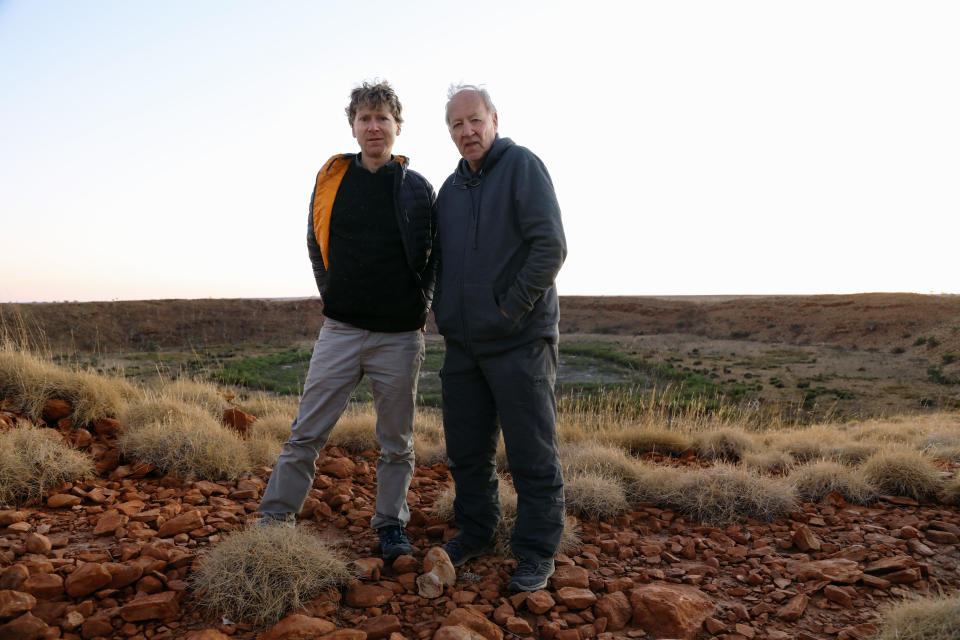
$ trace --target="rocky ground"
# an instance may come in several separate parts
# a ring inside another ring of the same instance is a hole
[[[959,587],[960,509],[890,497],[866,507],[846,504],[835,494],[824,504],[803,503],[797,512],[769,523],[749,522],[720,528],[702,525],[648,504],[610,521],[579,521],[582,545],[568,556],[557,557],[557,571],[547,589],[531,594],[511,594],[505,589],[514,562],[491,556],[471,561],[459,570],[456,584],[428,594],[417,584],[427,553],[455,532],[430,512],[435,499],[451,482],[445,465],[418,466],[409,495],[416,552],[384,567],[369,523],[375,498],[375,451],[352,456],[329,446],[318,461],[319,472],[298,526],[316,534],[354,563],[361,576],[342,591],[327,593],[270,629],[226,621],[199,607],[189,582],[204,550],[251,522],[271,469],[263,468],[235,482],[186,482],[122,460],[115,446],[116,421],[102,419],[89,430],[72,426],[63,407],[49,406],[47,423],[95,458],[97,475],[88,481],[60,486],[41,501],[0,511],[0,638],[130,639],[215,638],[448,639],[526,637],[584,640],[589,638],[862,639],[875,631],[885,605],[913,594],[953,593]],[[697,458],[667,459],[648,456],[664,465],[708,465]],[[0,410],[0,429],[23,422],[17,414]]]

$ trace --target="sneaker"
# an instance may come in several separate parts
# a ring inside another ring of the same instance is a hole
[[[519,558],[517,567],[510,580],[508,586],[511,591],[536,591],[546,588],[549,579],[555,571],[555,567],[553,558],[540,561],[535,561]]]
[[[446,552],[454,567],[460,567],[469,560],[484,555],[488,555],[491,551],[490,544],[473,544],[465,540],[458,534],[445,543],[442,548]]]
[[[405,531],[401,526],[395,525],[387,525],[377,529],[381,550],[381,554],[384,560],[391,561],[403,555],[412,555],[413,549],[408,539]]]
[[[262,516],[256,523],[257,528],[265,528],[271,526],[282,526],[291,528],[295,528],[296,516],[292,513],[281,513],[277,514],[262,514]]]

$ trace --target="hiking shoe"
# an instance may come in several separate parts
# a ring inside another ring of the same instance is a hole
[[[491,553],[491,548],[489,544],[474,544],[468,541],[464,540],[462,536],[458,534],[445,543],[442,547],[449,557],[453,566],[458,567],[464,564],[470,559]]]
[[[261,528],[265,528],[271,526],[282,526],[291,528],[295,528],[296,516],[292,513],[280,513],[278,514],[262,514],[262,516],[256,523],[256,527]]]
[[[412,555],[413,549],[403,528],[397,525],[387,525],[377,529],[381,550],[381,554],[384,560],[391,561],[403,555]]]
[[[536,591],[546,588],[549,579],[555,571],[555,567],[553,558],[540,561],[535,561],[519,558],[517,567],[510,580],[508,586],[511,591]]]

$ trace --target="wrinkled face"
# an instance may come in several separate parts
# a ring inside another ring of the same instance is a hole
[[[360,107],[357,111],[352,128],[352,134],[357,139],[363,156],[371,159],[376,158],[389,158],[396,137],[400,131],[400,127],[387,106],[383,105],[377,108],[365,107]]]
[[[456,95],[449,104],[447,115],[448,128],[452,139],[464,159],[466,159],[472,171],[476,171],[481,165],[486,155],[492,146],[496,136],[498,124],[497,113],[491,114],[486,107],[480,94],[472,91],[465,91]]]

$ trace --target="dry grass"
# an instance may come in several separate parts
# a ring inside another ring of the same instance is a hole
[[[924,500],[934,497],[940,488],[938,472],[931,460],[916,450],[898,447],[884,449],[876,453],[866,460],[861,467],[867,482],[876,487],[880,493],[910,497],[917,500]]]
[[[826,457],[847,465],[859,465],[879,450],[881,445],[874,443],[848,441],[844,441],[826,448],[825,453]]]
[[[693,440],[690,435],[673,429],[649,427],[634,429],[608,429],[599,434],[598,438],[616,445],[635,455],[642,455],[649,452],[653,452],[676,457],[693,446]]]
[[[252,437],[245,441],[247,452],[247,457],[250,465],[254,467],[261,466],[272,466],[276,463],[283,445],[270,438]]]
[[[161,420],[201,421],[218,420],[219,416],[214,415],[199,406],[187,403],[181,398],[167,396],[155,391],[146,390],[138,398],[128,403],[120,413],[119,418],[125,430],[133,431]]]
[[[249,471],[253,466],[247,442],[243,440],[233,431],[223,426],[214,418],[199,408],[183,405],[193,412],[160,414],[147,424],[127,429],[119,436],[118,443],[123,455],[141,461],[185,479],[221,480],[233,479]]]
[[[251,621],[270,624],[280,619],[289,611],[300,608],[325,590],[342,586],[352,577],[346,562],[329,549],[321,540],[298,529],[276,526],[261,528],[253,527],[229,536],[203,555],[199,570],[193,576],[193,585],[197,590],[199,603],[234,621]]]
[[[629,510],[629,505],[624,490],[619,482],[599,474],[583,472],[577,472],[564,478],[564,490],[566,507],[568,511],[583,518],[590,519],[610,518]]]
[[[783,475],[788,471],[797,463],[791,454],[783,451],[769,450],[764,450],[746,453],[743,458],[743,463],[746,468],[754,470],[758,472],[770,475]]]
[[[298,398],[287,396],[282,396],[260,391],[255,392],[240,392],[233,402],[238,409],[262,419],[269,415],[285,415],[289,417],[288,425],[296,415],[298,408]]]
[[[788,478],[800,499],[815,502],[822,502],[826,496],[836,491],[840,493],[846,501],[858,504],[867,504],[876,499],[877,493],[861,472],[834,461],[822,460],[808,463],[795,469]]]
[[[749,452],[754,450],[756,446],[753,438],[741,429],[727,427],[720,429],[702,432],[696,435],[694,442],[694,448],[700,456],[710,460],[732,462],[739,462]]]
[[[765,522],[794,510],[797,506],[792,487],[782,480],[763,477],[742,468],[727,464],[719,464],[706,470],[685,473],[669,500],[676,510],[699,521],[714,524],[727,524],[749,518]]]
[[[171,382],[164,384],[160,389],[160,393],[165,397],[179,400],[187,404],[200,407],[212,415],[219,416],[230,406],[224,392],[212,383],[192,380],[185,378],[179,378]]]
[[[78,425],[86,425],[104,417],[116,417],[128,398],[134,395],[134,388],[123,379],[110,377],[84,370],[75,370],[57,365],[33,353],[19,349],[7,341],[0,345],[0,396],[9,398],[16,409],[33,422],[41,422],[44,404],[51,399],[59,399],[69,402],[73,408],[70,418]]]
[[[945,504],[957,506],[960,505],[960,475],[957,475],[942,485],[939,495],[940,501]]]
[[[511,557],[512,553],[510,549],[509,541],[515,525],[517,513],[517,495],[511,483],[507,479],[500,477],[498,492],[501,509],[501,518],[494,536],[493,551],[496,555],[503,557]],[[454,520],[454,511],[453,504],[455,496],[455,489],[451,485],[439,493],[433,505],[432,514],[437,517],[450,522]],[[558,553],[571,554],[581,545],[575,522],[570,518],[566,518],[560,543],[558,549]]]
[[[902,601],[888,610],[885,615],[883,623],[878,633],[872,640],[956,640],[960,626],[960,596],[955,595],[951,597],[937,596],[925,597]]]
[[[22,503],[28,500],[41,497],[51,488],[63,482],[78,480],[91,474],[93,469],[90,457],[62,443],[60,434],[51,429],[29,426],[9,429],[0,432],[0,503]]]
[[[251,440],[258,439],[271,441],[282,444],[289,439],[291,428],[293,418],[284,413],[272,413],[259,418],[250,425],[249,432]]]
[[[673,496],[678,493],[687,482],[687,476],[695,472],[681,470],[673,467],[658,465],[648,462],[642,461],[634,467],[632,476],[627,479],[625,488],[628,500],[631,504],[652,503],[666,507],[671,507],[674,502]]]

